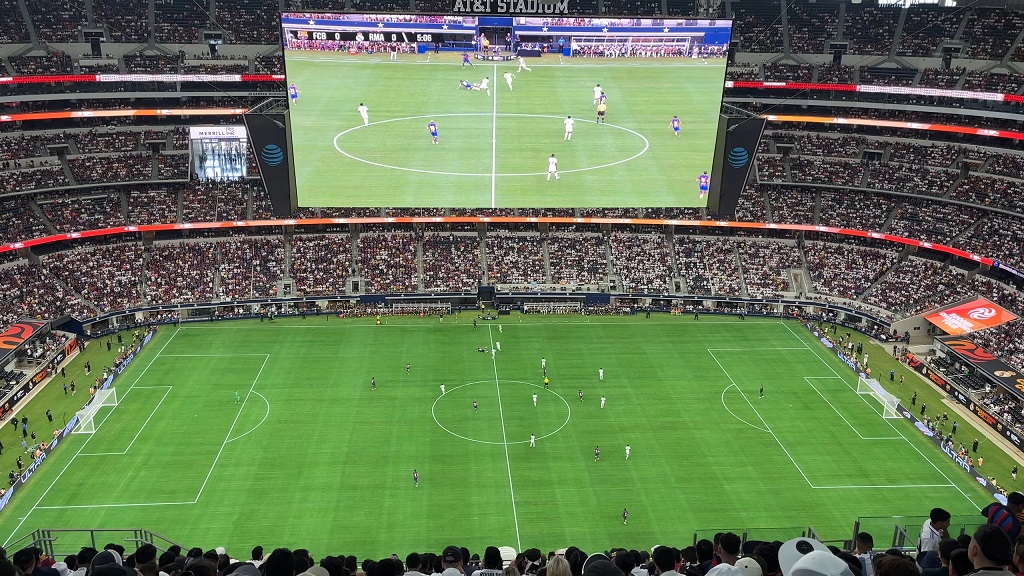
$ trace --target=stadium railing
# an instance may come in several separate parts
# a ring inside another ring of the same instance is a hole
[[[108,542],[120,542],[127,550],[132,550],[144,544],[153,544],[161,553],[172,546],[187,548],[161,535],[144,528],[99,528],[71,529],[61,528],[55,529],[45,528],[36,530],[8,544],[13,549],[20,549],[26,547],[38,547],[51,558],[63,558],[69,555],[76,555],[84,547],[90,547],[100,551]]]

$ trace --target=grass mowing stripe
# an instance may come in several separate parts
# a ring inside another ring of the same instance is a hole
[[[32,507],[19,522],[5,542],[5,546],[10,543],[25,522],[38,507],[41,502],[88,444],[114,411],[116,410],[117,406],[116,404],[105,416],[101,422],[96,426],[96,431],[85,440],[76,453],[54,479]],[[146,367],[132,383],[122,396],[122,400],[141,379],[146,372],[156,361],[178,333],[182,330],[177,328],[150,361]]]
[[[957,485],[929,458],[909,439],[887,419],[885,420],[893,429],[898,434],[930,465],[937,471],[969,501],[973,506],[979,506],[972,498]],[[810,346],[787,324],[783,323],[783,326],[795,337],[799,340],[834,374],[856,393],[856,389],[849,384],[831,365],[828,361],[820,355]],[[857,395],[866,403],[871,404],[861,395]]]
[[[715,362],[744,399],[749,404],[752,411],[758,416],[768,433],[772,436],[795,467],[811,488],[815,487],[809,479],[789,451],[760,414],[742,391],[733,378],[710,349],[707,350]]]
[[[270,354],[265,354],[260,368],[239,408],[231,425],[210,468],[196,497],[195,502],[199,501],[216,466],[225,448],[228,443],[235,426],[245,407],[246,403],[253,392],[253,389],[263,372],[270,357]]]
[[[500,419],[505,457],[508,474],[513,514],[516,534],[517,550],[522,550],[517,509],[516,506],[514,488],[508,449],[508,445],[503,408],[501,400],[501,394],[496,362],[496,358],[492,358],[493,369],[498,400],[499,417]],[[488,324],[488,335],[492,350],[494,350],[494,344],[491,326]]]
[[[857,435],[862,440],[896,440],[901,439],[898,437],[865,437],[834,405],[810,380],[828,378],[830,379],[839,378],[837,375],[833,377],[804,377],[804,379],[807,383]]]
[[[497,172],[496,167],[497,145],[497,95],[499,91],[496,85],[493,95],[492,118],[492,143],[491,166],[491,208],[496,208],[496,188]],[[493,74],[497,81],[497,64],[493,65]]]
[[[638,548],[711,527],[776,526],[765,535],[785,540],[811,524],[826,538],[846,538],[856,517],[913,516],[940,503],[958,518],[975,518],[978,508],[950,487],[948,479],[980,503],[987,498],[979,484],[908,430],[901,430],[934,464],[901,443],[862,442],[820,397],[807,391],[806,375],[823,395],[865,436],[897,436],[874,408],[806,351],[813,336],[779,326],[778,320],[669,317],[601,317],[599,322],[566,322],[555,316],[512,314],[500,335],[469,320],[404,318],[387,331],[369,319],[285,318],[272,325],[251,321],[189,325],[163,353],[83,452],[121,452],[165,391],[144,396],[138,391],[161,383],[175,387],[127,455],[77,459],[16,533],[58,526],[113,528],[139,524],[178,541],[212,541],[235,550],[266,541],[328,553],[341,547],[367,557],[383,557],[398,550],[438,550],[455,541],[474,549],[493,544],[554,549],[573,544],[594,549],[615,545]],[[0,517],[0,533],[10,533],[77,451],[70,443],[23,488]],[[912,391],[941,409],[938,393],[911,379],[907,368],[878,353],[879,374],[893,368],[908,375],[907,389],[891,387],[909,405]],[[255,494],[272,494],[259,507],[274,523],[238,522]],[[546,355],[553,389],[534,407],[530,397],[541,386],[536,358]],[[594,401],[568,407],[554,393],[573,394],[578,387],[593,398],[608,395],[606,410]],[[468,510],[467,520],[437,532],[437,510]],[[986,450],[985,466],[1006,472],[1013,465]],[[496,344],[501,340],[501,369],[478,350]],[[801,479],[771,433],[779,438],[814,486]],[[711,488],[731,505],[724,507],[694,496]],[[172,450],[199,466],[148,456]],[[129,384],[148,364],[137,359],[122,378]],[[241,416],[231,393],[252,390]],[[110,361],[105,350],[89,347],[93,365]],[[595,464],[591,451],[598,444],[613,456]],[[254,387],[251,369],[273,351]],[[414,490],[408,476],[416,467],[427,481]],[[627,463],[613,454],[628,442],[634,449]],[[680,446],[699,467],[679,466]],[[158,352],[171,333],[163,331],[147,356]],[[54,387],[43,404],[63,399],[62,389]],[[762,381],[768,394],[758,402],[751,397]],[[449,393],[431,409],[442,381]],[[532,451],[524,442],[536,430],[539,444]],[[465,408],[481,394],[479,414]],[[623,506],[632,511],[628,527],[621,520]],[[380,385],[372,393],[366,383],[373,374]],[[374,531],[350,530],[352,525],[375,525]],[[975,434],[967,422],[960,422],[961,434]],[[211,463],[227,439],[212,475]],[[344,510],[344,514],[323,515],[323,509]],[[473,441],[453,437],[441,425]],[[296,466],[316,462],[297,475]],[[288,329],[318,326],[329,331]],[[514,505],[512,526],[505,514]]]
[[[172,386],[162,386],[160,387],[148,387],[151,388],[164,388],[165,392],[161,399],[143,424],[125,449],[120,452],[94,453],[82,453],[81,456],[95,456],[118,455],[124,455],[128,452],[157,412],[171,390]]]

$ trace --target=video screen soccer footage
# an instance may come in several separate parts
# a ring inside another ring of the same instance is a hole
[[[380,14],[285,13],[281,14],[297,199],[300,206],[441,207],[467,208],[705,206],[715,148],[731,27],[729,20],[558,17],[498,17]]]

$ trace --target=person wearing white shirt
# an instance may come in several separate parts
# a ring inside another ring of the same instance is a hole
[[[527,66],[524,58],[523,57],[519,57],[518,59],[519,65],[517,72],[520,72],[524,70],[528,71],[532,70]]]
[[[652,560],[654,561],[658,575],[663,576],[680,576],[676,569],[679,565],[679,561],[676,560],[676,552],[673,548],[665,546],[657,546],[652,553]]]
[[[559,178],[557,171],[557,157],[553,153],[548,160],[549,164],[547,177],[547,181],[551,181],[552,174],[557,181]],[[542,358],[542,367],[544,363]]]
[[[565,131],[564,140],[571,141],[575,120],[569,115],[564,122],[565,127]]]
[[[600,84],[597,84],[593,89],[593,97],[594,95],[592,106],[596,106],[598,103],[603,92]]]
[[[406,564],[407,572],[405,572],[403,576],[427,576],[420,571],[422,560],[421,556],[417,553],[413,552],[408,555],[406,559]]]
[[[485,77],[480,83],[479,88],[479,90],[484,91],[489,95],[490,95],[489,86],[489,77]]]
[[[937,554],[940,541],[945,538],[949,538],[948,530],[951,520],[951,514],[947,511],[941,508],[934,508],[930,511],[929,518],[923,524],[918,544],[918,550],[919,552],[917,560],[920,565],[926,558],[924,557]]]
[[[511,92],[513,89],[513,80],[516,75],[510,72],[504,72],[503,76]]]
[[[369,110],[362,101],[357,109],[359,113],[363,120],[364,126],[367,126],[369,123],[368,114]]]

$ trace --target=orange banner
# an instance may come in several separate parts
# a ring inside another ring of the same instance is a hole
[[[959,335],[994,327],[1017,319],[1016,315],[983,297],[976,300],[944,308],[925,316],[924,318],[950,335]]]

